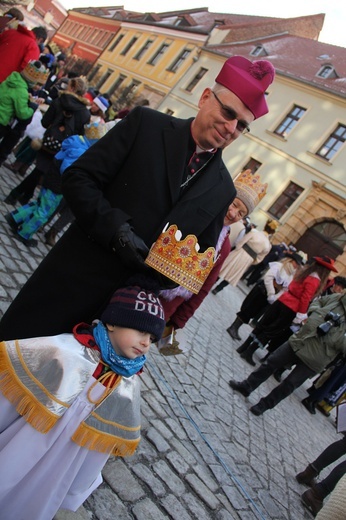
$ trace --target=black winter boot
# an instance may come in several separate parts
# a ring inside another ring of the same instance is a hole
[[[309,486],[313,486],[316,482],[316,477],[317,477],[319,473],[314,467],[312,464],[309,464],[304,471],[301,472],[297,474],[295,478],[300,484],[304,484]]]
[[[322,509],[323,505],[324,496],[322,496],[319,492],[316,487],[311,487],[311,488],[304,492],[301,496],[301,500],[305,507],[306,507],[311,511],[314,516],[316,516],[318,512]]]
[[[240,340],[241,340],[241,338],[238,333],[239,328],[240,328],[243,323],[243,322],[238,316],[229,328],[227,328],[228,335],[229,334],[233,339]]]
[[[249,335],[249,336],[241,346],[236,349],[236,352],[241,353],[245,351],[246,351],[249,346],[253,341],[254,340],[253,336]]]
[[[250,364],[252,366],[256,366],[256,364],[253,360],[252,356],[255,351],[257,350],[258,346],[257,342],[253,341],[248,347],[247,349],[240,354],[240,357]]]
[[[308,397],[304,399],[301,402],[306,409],[312,414],[316,414],[315,404],[314,401],[310,400],[312,399]]]
[[[219,292],[225,287],[230,284],[225,280],[223,280],[211,291],[213,295],[215,295]]]

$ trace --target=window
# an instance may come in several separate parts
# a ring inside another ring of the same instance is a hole
[[[243,171],[250,169],[252,174],[255,174],[262,164],[258,161],[252,158],[250,158],[250,159],[244,166],[242,170]]]
[[[136,42],[138,39],[138,37],[132,37],[130,41],[121,52],[120,55],[124,56],[128,53],[131,48]]]
[[[346,139],[346,126],[342,125],[339,125],[315,154],[329,161],[335,154],[344,144]]]
[[[101,87],[111,75],[114,72],[110,69],[108,69],[100,79],[97,84],[96,87],[98,89],[102,88]]]
[[[132,81],[128,88],[128,94],[133,94],[136,90],[139,85],[140,85],[140,81],[136,80],[132,80]]]
[[[100,69],[101,67],[101,65],[96,65],[91,71],[87,79],[88,79],[89,82],[94,78]]]
[[[289,112],[285,118],[274,131],[274,133],[283,137],[286,137],[305,113],[306,109],[297,105],[294,105],[290,112]]]
[[[178,69],[187,58],[191,52],[191,50],[187,49],[181,52],[181,53],[178,57],[168,69],[168,70],[172,72],[176,72]]]
[[[331,65],[325,65],[318,71],[317,76],[323,78],[336,78],[338,77],[333,66]]]
[[[165,52],[169,46],[169,44],[165,43],[164,45],[163,43],[159,49],[148,62],[148,64],[153,65],[155,65],[158,61],[160,58]]]
[[[186,89],[186,91],[191,92],[203,77],[208,71],[209,70],[202,67],[201,67],[198,72],[192,80],[187,86]]]
[[[174,111],[168,108],[165,110],[165,113],[168,115],[173,115],[174,113]]]
[[[274,203],[268,210],[269,213],[277,219],[280,219],[283,215],[300,195],[303,191],[303,188],[292,182],[291,181],[283,192]]]
[[[138,60],[142,57],[152,44],[153,42],[153,40],[148,39],[141,49],[139,51],[135,56],[134,59]]]
[[[112,52],[121,41],[123,39],[124,35],[125,34],[120,34],[113,43],[110,47],[109,50],[109,52]]]
[[[253,56],[267,56],[267,52],[266,51],[262,45],[258,45],[251,51],[250,55]]]
[[[113,94],[120,86],[126,78],[126,76],[121,74],[120,74],[116,81],[113,84],[109,89],[107,92],[109,96],[112,96]]]

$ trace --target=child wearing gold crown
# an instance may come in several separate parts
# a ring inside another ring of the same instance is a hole
[[[92,325],[80,324],[73,328],[74,333],[4,342],[0,343],[0,517],[7,520],[51,520],[59,509],[76,510],[102,482],[101,471],[110,455],[125,457],[134,453],[140,441],[140,375],[152,341],[158,341],[165,326],[164,314],[156,286],[150,279],[139,276],[128,281],[128,285],[115,291],[100,320]]]
[[[183,352],[175,336],[175,331],[184,327],[187,321],[191,318],[210,291],[217,279],[221,268],[231,249],[231,244],[229,238],[230,226],[239,221],[250,214],[265,195],[267,186],[261,182],[259,174],[254,175],[249,169],[240,173],[234,182],[237,192],[235,199],[229,207],[224,220],[224,226],[220,234],[216,247],[216,260],[213,267],[197,295],[181,287],[174,289],[161,291],[162,302],[167,320],[166,327],[163,337],[158,346],[161,354],[166,355],[176,355]]]
[[[14,118],[21,120],[26,120],[30,121],[38,105],[33,104],[29,105],[30,98],[28,90],[38,84],[43,85],[48,77],[49,72],[40,61],[31,61],[26,66],[22,72],[12,72],[0,85],[0,138],[5,136],[10,124]]]

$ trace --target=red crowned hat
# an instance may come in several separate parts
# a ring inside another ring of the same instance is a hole
[[[269,85],[273,82],[275,74],[275,70],[272,64],[266,60],[260,60],[252,62],[246,58],[241,56],[231,56],[224,64],[215,81],[224,86],[236,95],[253,114],[256,120],[268,112],[268,108],[265,97],[265,92]]]
[[[313,257],[313,260],[319,264],[329,269],[334,272],[338,272],[334,265],[335,261],[332,259],[326,256],[322,256],[324,257]]]

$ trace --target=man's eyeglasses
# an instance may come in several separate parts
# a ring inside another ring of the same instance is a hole
[[[251,131],[247,122],[242,120],[239,120],[236,111],[230,107],[228,107],[222,103],[218,96],[216,95],[214,91],[211,91],[220,106],[222,117],[228,121],[232,121],[237,120],[237,124],[236,129],[241,133],[246,133]]]

